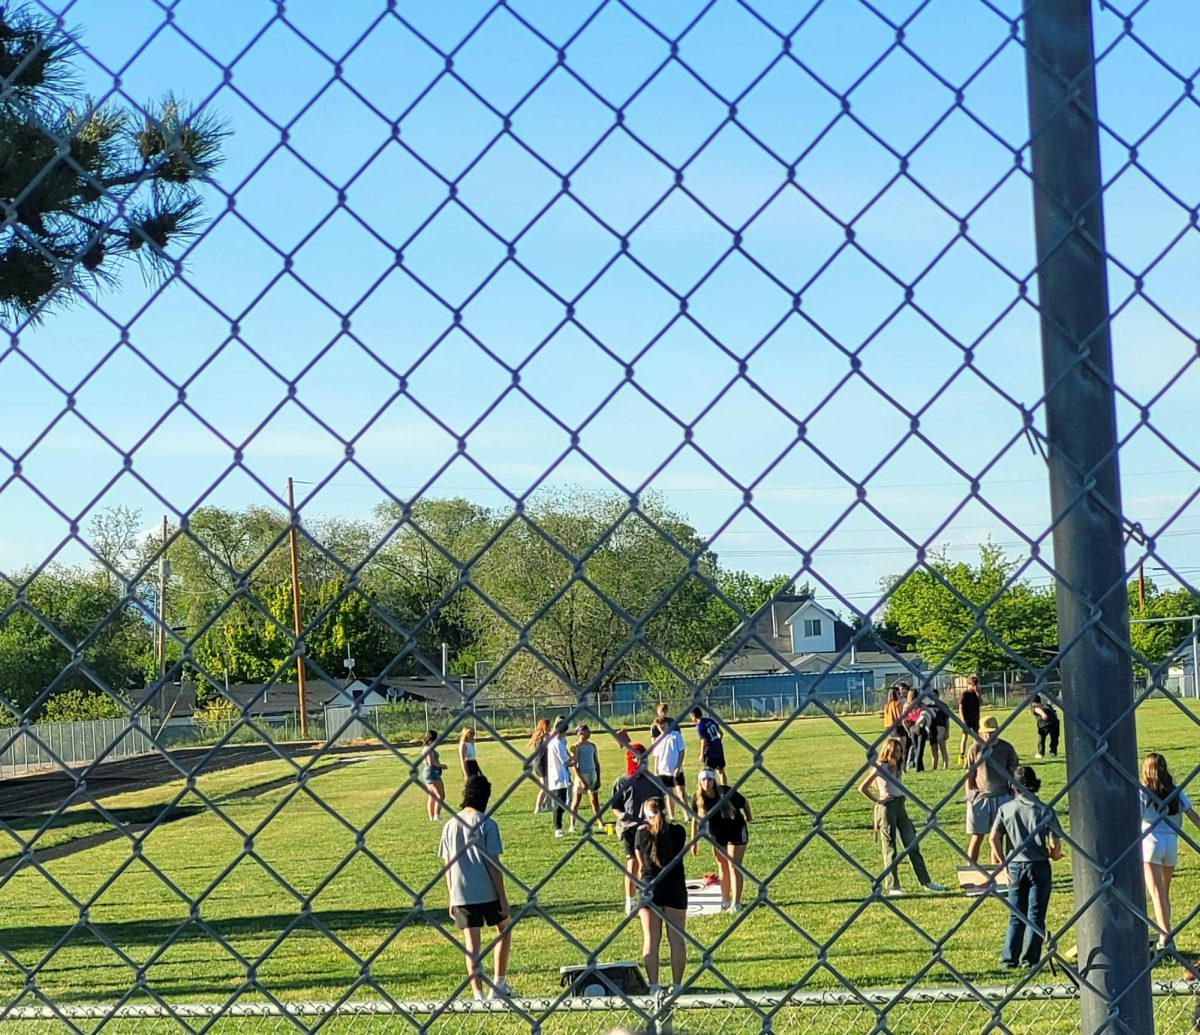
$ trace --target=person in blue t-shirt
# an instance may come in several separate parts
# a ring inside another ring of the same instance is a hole
[[[696,722],[696,730],[700,743],[700,760],[702,768],[711,769],[716,773],[721,784],[728,785],[725,771],[726,763],[720,726],[714,718],[705,716],[701,706],[695,706],[691,713]]]

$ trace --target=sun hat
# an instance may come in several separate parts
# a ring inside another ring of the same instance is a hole
[[[996,732],[999,727],[998,723],[995,717],[989,716],[982,720],[981,725],[981,730],[984,732]]]

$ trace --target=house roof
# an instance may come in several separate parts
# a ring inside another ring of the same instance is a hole
[[[790,671],[818,671],[826,669],[841,672],[892,669],[898,673],[907,668],[924,669],[924,662],[918,654],[910,652],[874,651],[855,651],[855,663],[851,665],[849,652],[815,652],[805,653],[779,652],[779,657],[765,650],[748,649],[739,652],[720,668],[719,676],[742,676],[754,674],[778,674]]]

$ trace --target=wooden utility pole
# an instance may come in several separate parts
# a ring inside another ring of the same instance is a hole
[[[299,518],[295,510],[293,480],[289,477],[287,483],[288,504],[290,525],[289,534],[293,607],[293,630],[295,635],[299,723],[299,731],[301,738],[307,738],[307,721],[305,679],[305,667],[302,648],[301,633],[302,629],[298,563],[297,531]]]

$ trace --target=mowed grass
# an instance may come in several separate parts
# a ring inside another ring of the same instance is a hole
[[[150,833],[138,855],[123,838],[46,863],[46,875],[26,867],[0,884],[0,945],[33,974],[37,991],[58,1003],[110,1002],[147,992],[171,1002],[221,1001],[255,984],[281,1000],[391,997],[440,1000],[451,995],[463,979],[462,956],[450,925],[436,851],[441,826],[426,821],[423,790],[409,783],[409,767],[388,752],[373,751],[306,784],[239,795],[288,774],[286,763],[268,763],[200,778],[199,789],[221,805],[222,819],[180,784],[105,800],[106,806],[144,811],[176,799],[183,814]],[[1006,981],[996,962],[1008,912],[999,901],[920,892],[905,862],[900,873],[910,896],[880,902],[871,892],[881,866],[868,803],[855,792],[863,757],[859,743],[830,719],[803,719],[789,724],[757,723],[735,727],[750,749],[726,739],[731,772],[751,801],[755,815],[746,865],[753,878],[746,896],[756,904],[742,915],[691,918],[689,972],[694,991],[777,990],[801,982],[814,989],[840,987],[839,976],[862,987],[937,986]],[[521,764],[505,744],[483,741],[478,758],[496,787],[511,900],[521,915],[514,934],[511,981],[520,995],[557,995],[559,966],[584,962],[589,951],[610,960],[639,958],[640,934],[636,919],[623,917],[619,841],[602,836],[554,839],[549,815],[532,815],[533,786],[521,780]],[[953,887],[965,840],[960,771],[910,774],[910,792],[939,813],[921,845],[935,880]],[[1142,749],[1164,751],[1180,776],[1200,761],[1200,729],[1172,703],[1159,701],[1139,710]],[[1183,845],[1173,897],[1177,919],[1200,904],[1200,859]],[[1071,913],[1069,861],[1056,866],[1049,922],[1060,926]],[[1047,799],[1063,786],[1066,766],[1062,759],[1037,762]],[[598,737],[606,786],[623,768],[623,754],[609,738]],[[1010,737],[1024,761],[1033,758],[1033,720],[1020,715]],[[2,967],[0,994],[8,1003],[20,997],[26,981],[16,967]],[[878,715],[846,720],[865,739],[879,735]],[[686,862],[689,878],[715,869],[710,851]],[[1181,953],[1200,953],[1200,924],[1179,939]],[[694,779],[697,744],[688,729],[688,775]],[[86,922],[57,886],[87,904]],[[448,771],[449,793],[456,799],[462,782]],[[919,827],[921,809],[909,803]]]

